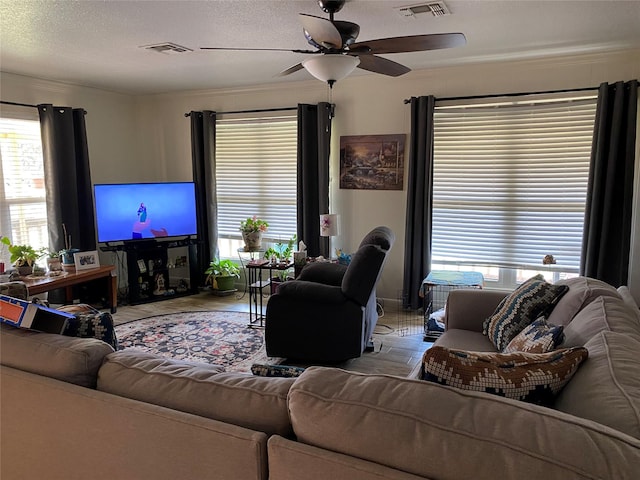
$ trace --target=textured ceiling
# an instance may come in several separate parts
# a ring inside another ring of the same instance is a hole
[[[207,1],[173,0],[99,0],[0,0],[0,70],[9,72],[135,94],[144,94],[196,89],[222,88],[312,79],[305,70],[278,79],[275,74],[305,59],[304,55],[287,52],[227,52],[198,50],[204,46],[249,48],[254,47],[308,49],[298,17],[298,12],[325,17],[315,0],[211,0]],[[437,51],[386,55],[390,59],[416,70],[439,66],[496,60],[519,59],[640,47],[640,1],[482,1],[445,0],[452,15],[441,17],[423,14],[410,18],[401,17],[393,7],[428,3],[409,0],[350,0],[335,18],[360,24],[359,40],[434,33],[463,32],[467,38],[467,46]],[[170,41],[194,50],[183,54],[156,53],[138,47]],[[360,69],[352,75],[376,75]]]

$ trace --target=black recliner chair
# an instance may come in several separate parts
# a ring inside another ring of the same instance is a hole
[[[396,237],[388,227],[381,226],[374,229],[365,236],[348,266],[331,263],[311,263],[304,267],[297,279],[280,284],[276,294],[272,295],[267,303],[265,331],[266,352],[268,356],[315,362],[336,363],[360,356],[371,344],[372,333],[378,318],[376,303],[376,285],[380,277],[386,258]]]

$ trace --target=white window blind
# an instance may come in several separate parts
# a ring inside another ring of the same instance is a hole
[[[498,101],[487,99],[464,104],[436,104],[434,118],[433,263],[455,263],[499,266],[508,268],[539,267],[545,254],[553,255],[562,271],[577,272],[579,267],[586,195],[596,103],[596,92],[581,95],[543,98],[516,97]]]
[[[277,241],[288,240],[296,233],[296,211],[297,205],[296,194],[297,172],[297,119],[296,112],[289,114],[279,114],[274,117],[218,119],[216,126],[216,169],[218,212],[218,231],[221,238],[241,239],[240,221],[255,215],[269,223],[269,229],[262,237],[268,241]]]
[[[0,235],[8,236],[14,244],[28,244],[35,248],[48,247],[48,235],[44,177],[40,124],[38,120],[27,120],[2,117],[0,121]]]

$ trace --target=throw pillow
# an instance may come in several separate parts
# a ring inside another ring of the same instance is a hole
[[[568,291],[569,287],[565,285],[552,285],[545,281],[542,275],[536,275],[523,283],[502,301],[491,316],[486,319],[483,325],[483,334],[487,335],[498,351],[502,352],[512,339],[526,327],[541,316],[547,316],[552,310],[562,296]]]
[[[563,327],[549,324],[543,316],[525,328],[515,337],[511,341],[504,350],[503,353],[525,352],[532,353],[546,353],[556,349],[564,341]]]
[[[444,347],[434,346],[425,352],[422,365],[422,379],[463,389],[489,393],[505,397],[548,406],[552,404],[555,397],[569,381],[580,365],[588,357],[588,351],[582,347],[558,350],[542,354],[523,353],[523,352],[509,354],[476,352],[448,349]]]
[[[298,377],[306,370],[301,367],[282,365],[253,364],[251,368],[253,375],[265,377]]]
[[[112,346],[115,350],[119,350],[118,341],[115,332],[112,315],[108,312],[102,312],[94,308],[87,304],[74,304],[59,307],[58,310],[75,315],[75,318],[69,320],[65,329],[62,334],[66,336],[85,338],[95,338],[103,341]]]

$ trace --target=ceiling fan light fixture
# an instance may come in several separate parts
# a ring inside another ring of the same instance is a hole
[[[303,67],[312,75],[320,81],[333,83],[346,77],[360,64],[360,59],[356,56],[337,54],[324,54],[309,58],[302,62]]]

